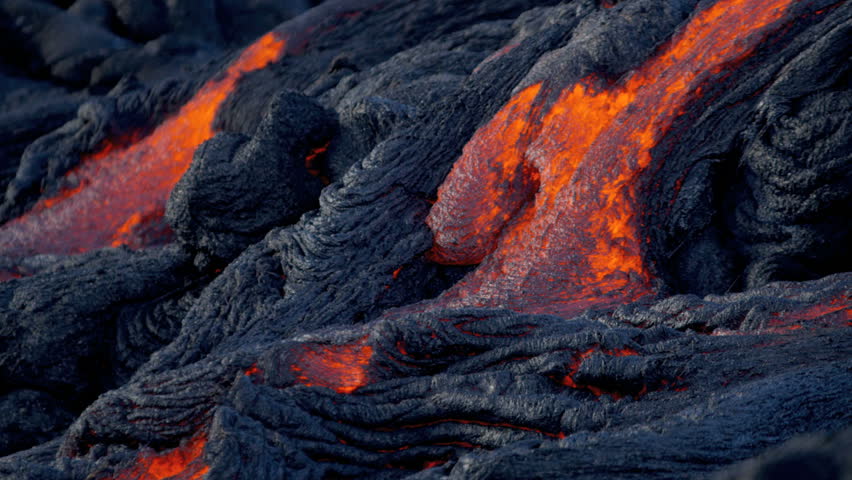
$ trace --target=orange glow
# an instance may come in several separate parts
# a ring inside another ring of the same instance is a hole
[[[330,184],[330,179],[322,174],[321,164],[331,142],[327,142],[327,143],[319,147],[312,149],[305,159],[305,167],[310,174],[320,179],[326,185]]]
[[[244,371],[244,375],[249,377],[254,376],[259,376],[263,375],[263,370],[256,365],[258,364],[253,364],[251,367]]]
[[[798,322],[807,322],[807,326],[822,327],[837,324],[849,326],[852,319],[852,302],[847,294],[836,298],[825,303],[813,305],[798,311],[786,311],[773,313],[767,325],[770,329],[783,330],[797,330],[806,327]]]
[[[499,113],[473,136],[439,191],[438,200],[426,221],[434,232],[434,246],[426,257],[441,264],[481,264],[478,269],[438,299],[441,306],[503,307],[530,313],[553,313],[570,316],[595,305],[605,307],[629,302],[652,293],[652,276],[644,262],[637,208],[639,181],[652,162],[651,150],[666,134],[677,117],[706,90],[702,86],[720,78],[743,62],[769,33],[775,30],[793,0],[722,0],[696,15],[669,43],[643,65],[613,85],[593,75],[561,91],[549,108],[542,107],[546,99],[554,97],[544,83],[533,85],[517,93]]]
[[[42,203],[44,207],[48,209],[51,208],[65,200],[74,196],[84,189],[88,183],[81,180],[76,187],[72,188],[65,189],[61,189],[54,197],[44,199]]]
[[[604,351],[605,354],[617,357],[630,356],[637,356],[640,354],[636,350],[629,348],[621,348],[623,349],[605,350]]]
[[[562,380],[563,385],[576,389],[583,388],[574,381],[573,377],[578,371],[584,360],[597,350],[594,348],[590,348],[583,352],[576,354],[573,361],[568,367],[568,372]]]
[[[509,53],[521,44],[517,43],[510,43],[498,50],[493,53],[481,62],[473,71],[473,73],[477,73],[481,70],[484,65],[497,59]]]
[[[397,280],[403,268],[404,267],[398,267],[397,269],[392,272],[392,278],[393,280]],[[387,284],[383,287],[387,290],[391,288],[391,285]]]
[[[462,157],[455,165],[450,175],[466,179],[465,186],[449,194],[445,190],[451,179],[450,177],[439,192],[439,200],[433,207],[427,220],[435,235],[434,248],[426,254],[430,260],[444,264],[467,265],[478,263],[493,250],[497,239],[495,235],[512,215],[528,200],[538,186],[534,179],[535,171],[523,172],[523,154],[528,145],[531,133],[530,117],[533,109],[532,103],[540,91],[538,84],[524,90],[509,102],[466,146]]]
[[[588,349],[575,355],[573,361],[568,367],[568,371],[561,381],[562,384],[570,388],[580,390],[585,390],[599,397],[605,394],[611,396],[614,400],[618,400],[624,397],[623,393],[602,388],[598,386],[586,384],[579,384],[574,379],[583,362],[594,353],[599,351],[604,354],[615,357],[634,356],[640,355],[636,350],[630,348],[614,349],[613,350],[599,349],[599,346],[596,345]],[[637,398],[648,392],[647,386],[643,386],[641,390],[633,396]]]
[[[202,432],[196,435],[177,448],[160,453],[140,454],[135,467],[118,475],[114,480],[162,480],[181,475],[180,479],[191,480],[201,480],[208,472],[210,468],[202,463],[201,456],[207,441],[206,434]]]
[[[13,269],[14,270],[0,270],[0,282],[3,282],[24,277],[24,275],[17,271]]]
[[[359,343],[348,345],[320,345],[306,344],[304,350],[296,362],[291,366],[291,370],[297,375],[297,382],[307,386],[320,386],[332,389],[340,393],[349,394],[369,383],[368,369],[373,353],[373,347],[363,344],[366,339],[362,339]]]
[[[163,211],[170,192],[189,166],[196,148],[216,133],[213,126],[218,109],[235,88],[240,78],[246,73],[263,68],[280,58],[286,48],[286,41],[271,31],[249,47],[221,74],[208,81],[176,114],[163,122],[150,135],[123,148],[106,141],[100,151],[84,157],[79,165],[65,176],[75,187],[63,189],[55,196],[39,201],[30,212],[0,227],[0,256],[19,257],[43,253],[72,254],[109,246],[125,245],[139,247],[166,239],[171,235],[162,225]]]

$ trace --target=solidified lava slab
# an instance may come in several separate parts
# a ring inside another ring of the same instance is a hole
[[[220,45],[245,36],[231,30],[237,17],[194,26],[180,20],[191,11],[208,20],[239,9],[227,2],[100,2],[111,7],[47,7],[22,0],[0,11],[51,13],[48,24],[24,16],[12,32],[38,52],[50,25],[91,25],[71,46],[112,44],[107,49],[9,65],[30,89],[59,96],[26,75],[88,87],[67,95],[88,101],[58,129],[46,134],[39,128],[9,137],[37,139],[23,149],[0,213],[15,216],[0,229],[0,269],[13,278],[0,285],[0,456],[0,479],[112,479],[415,478],[419,479],[764,477],[776,471],[847,476],[852,404],[852,274],[843,250],[850,234],[852,103],[848,81],[852,4],[830,0],[592,1],[507,0],[503,2],[330,0],[228,54],[199,45]],[[167,34],[142,27],[164,11],[182,39],[146,41],[177,59],[195,47],[218,59],[189,75],[163,61],[160,71],[177,76],[153,87],[149,58],[123,43]],[[125,78],[105,92],[118,64],[143,78]],[[37,183],[59,193],[35,201]],[[82,160],[73,153],[92,150],[95,142],[105,150]],[[59,116],[74,102],[63,96]]]

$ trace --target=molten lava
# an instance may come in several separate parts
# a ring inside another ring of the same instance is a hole
[[[592,306],[608,306],[629,302],[652,293],[652,275],[643,260],[638,207],[640,181],[653,161],[651,152],[686,109],[710,89],[705,87],[739,66],[771,32],[776,30],[793,0],[720,0],[694,17],[672,40],[643,65],[614,84],[593,75],[561,91],[549,107],[545,105],[552,92],[543,82],[520,91],[492,120],[474,135],[439,191],[438,199],[427,220],[436,237],[428,258],[443,264],[480,264],[479,268],[438,299],[443,307],[477,306],[504,307],[531,313],[553,313],[570,316]]]
[[[285,51],[287,42],[272,31],[250,46],[221,74],[208,81],[179,112],[162,123],[149,135],[126,148],[119,148],[109,142],[98,152],[84,157],[79,165],[66,176],[66,180],[77,185],[64,189],[54,196],[39,201],[30,212],[0,227],[0,256],[19,257],[43,253],[72,254],[109,246],[140,247],[162,241],[170,235],[162,220],[165,204],[172,189],[188,168],[197,147],[216,133],[213,127],[218,109],[231,93],[244,74],[263,68],[279,59]]]
[[[816,304],[798,311],[792,311],[774,312],[767,325],[770,330],[799,330],[806,326],[814,328],[837,326],[852,326],[852,301],[847,293],[832,299],[826,303]]]
[[[138,458],[135,466],[117,476],[114,480],[160,480],[169,479],[178,475],[184,480],[198,480],[208,473],[209,467],[200,460],[207,441],[206,434],[202,432],[196,435],[177,448],[162,453],[146,454],[141,454]]]
[[[328,142],[323,145],[315,148],[311,150],[305,159],[305,166],[307,171],[312,175],[318,178],[326,185],[330,184],[330,179],[322,173],[322,163],[329,146],[330,142]]]
[[[570,388],[580,390],[586,390],[599,397],[605,394],[609,395],[615,400],[619,400],[625,396],[622,392],[605,389],[599,386],[577,383],[574,378],[585,359],[586,359],[596,352],[615,357],[636,356],[640,354],[631,348],[627,348],[610,350],[601,350],[599,346],[594,346],[576,354],[573,361],[568,367],[568,372],[562,379],[561,383]],[[647,386],[643,386],[643,388],[634,396],[638,397],[647,392]]]
[[[249,368],[244,371],[244,375],[248,377],[253,377],[257,379],[262,379],[264,372],[260,367],[259,368],[256,363]]]
[[[308,386],[320,386],[332,389],[340,393],[349,394],[366,385],[369,381],[368,369],[373,353],[373,347],[364,344],[365,339],[359,342],[349,345],[305,345],[304,349],[300,354],[298,359],[291,367],[299,383]]]

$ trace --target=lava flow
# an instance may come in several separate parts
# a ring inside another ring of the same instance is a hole
[[[109,143],[99,152],[84,157],[79,165],[65,176],[69,183],[75,183],[76,187],[63,189],[55,196],[40,200],[30,212],[0,227],[0,255],[16,258],[42,253],[65,254],[80,253],[102,247],[126,245],[135,248],[162,241],[170,236],[162,220],[165,204],[172,189],[190,165],[196,148],[215,134],[214,122],[219,107],[228,97],[244,74],[263,68],[279,59],[285,51],[287,41],[271,31],[250,46],[221,74],[208,81],[179,112],[162,123],[151,134],[126,148],[117,148]]]
[[[350,345],[307,345],[297,360],[291,367],[298,383],[308,386],[320,386],[332,389],[339,393],[348,394],[365,385],[370,381],[367,369],[373,354],[373,347],[363,344],[364,340]]]
[[[651,151],[665,136],[677,118],[714,83],[741,64],[770,33],[776,30],[793,0],[721,0],[694,17],[660,52],[613,85],[594,74],[563,90],[552,105],[544,107],[550,92],[545,84],[535,84],[519,92],[467,145],[443,185],[427,221],[436,237],[428,258],[443,264],[482,264],[479,268],[440,298],[440,305],[504,307],[528,313],[553,313],[570,316],[592,306],[609,306],[628,302],[653,293],[652,275],[642,257],[643,242],[637,212],[640,181],[652,162]]]
[[[185,480],[199,480],[208,473],[209,469],[200,459],[207,441],[207,436],[203,432],[196,435],[177,448],[160,453],[146,454],[140,455],[135,466],[131,469],[123,472],[114,480],[163,480],[173,478],[179,478]]]
[[[846,294],[837,297],[824,304],[817,304],[799,311],[792,311],[772,312],[772,317],[767,323],[767,328],[771,331],[789,331],[804,328],[815,328],[835,326],[852,326],[852,299]]]

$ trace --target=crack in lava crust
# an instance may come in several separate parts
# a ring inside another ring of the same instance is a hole
[[[766,36],[778,28],[792,0],[722,0],[696,15],[656,56],[612,86],[594,74],[563,90],[551,106],[543,107],[550,92],[545,84],[535,84],[522,90],[485,126],[474,135],[439,191],[439,197],[427,220],[436,237],[428,258],[443,264],[483,264],[437,301],[447,307],[471,306],[504,307],[528,313],[554,313],[569,316],[593,306],[605,307],[630,302],[653,293],[653,277],[642,257],[643,242],[637,212],[640,181],[652,162],[651,152],[691,102],[703,95],[707,85],[743,63]]]
[[[39,201],[30,212],[0,227],[0,255],[16,258],[43,253],[74,254],[108,246],[117,247],[123,245],[138,248],[170,238],[170,232],[162,222],[165,204],[174,186],[189,167],[197,147],[216,134],[213,126],[219,107],[228,97],[244,74],[261,69],[278,60],[285,52],[288,40],[271,31],[245,49],[235,61],[221,74],[208,81],[179,112],[159,125],[150,135],[122,149],[108,142],[101,151],[84,157],[79,165],[65,176],[76,181],[76,187],[63,189],[56,196]]]
[[[139,454],[135,468],[123,472],[112,480],[163,480],[173,478],[179,478],[189,480],[198,480],[204,477],[209,471],[209,467],[200,460],[207,441],[206,433],[200,432],[179,447],[160,453]]]

